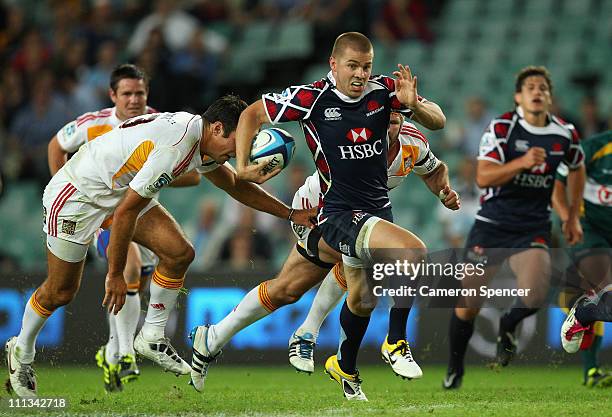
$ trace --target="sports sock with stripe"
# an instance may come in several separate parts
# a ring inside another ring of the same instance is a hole
[[[219,323],[210,326],[207,337],[208,348],[213,355],[217,353],[235,334],[246,327],[271,313],[260,300],[262,288],[260,287],[266,283],[263,283],[249,291],[237,306],[224,318]]]
[[[23,363],[29,363],[33,362],[35,355],[35,348],[36,340],[41,330],[53,311],[47,309],[39,303],[36,296],[36,291],[31,297],[25,308],[22,320],[22,326],[16,342],[17,354],[17,359]]]
[[[356,369],[357,355],[362,341],[367,329],[370,320],[370,316],[366,317],[359,316],[350,311],[346,299],[342,307],[340,315],[341,336],[337,356],[339,365],[342,371],[349,374],[356,374]]]
[[[175,306],[179,291],[183,283],[183,278],[170,278],[163,275],[156,269],[153,274],[150,286],[150,298],[144,325],[142,328],[142,333],[145,340],[150,341],[161,340],[165,334],[165,328],[170,314]]]

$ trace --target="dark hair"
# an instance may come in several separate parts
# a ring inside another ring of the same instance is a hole
[[[520,92],[525,81],[527,77],[534,76],[542,76],[546,81],[548,85],[551,96],[553,91],[553,87],[551,79],[551,75],[547,68],[543,66],[528,66],[519,71],[516,77],[515,88],[515,92]]]
[[[143,80],[147,89],[149,84],[149,78],[145,71],[135,65],[131,64],[119,64],[112,72],[110,78],[110,88],[116,93],[119,82],[123,79],[134,79]]]
[[[331,56],[336,57],[341,54],[347,49],[349,48],[353,49],[358,52],[364,53],[373,52],[373,47],[370,41],[366,36],[361,33],[357,32],[347,32],[338,36],[335,41],[332,51]]]
[[[232,94],[228,94],[214,101],[202,115],[203,119],[208,123],[221,122],[223,126],[223,136],[227,137],[236,129],[240,115],[247,106],[247,103],[238,96]]]

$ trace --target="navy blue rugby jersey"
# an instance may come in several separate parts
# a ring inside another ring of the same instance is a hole
[[[394,79],[386,76],[371,76],[361,97],[353,99],[336,90],[334,78],[330,71],[326,78],[307,85],[291,86],[280,94],[272,93],[264,94],[262,98],[268,117],[272,124],[294,121],[300,122],[308,146],[312,154],[320,178],[321,190],[319,206],[323,208],[323,216],[331,213],[352,210],[375,210],[390,206],[387,183],[387,131],[391,111],[399,111],[410,119],[412,112],[401,104],[396,97]]]
[[[555,116],[550,116],[548,124],[544,127],[536,127],[528,124],[523,118],[523,110],[519,107],[514,111],[506,113],[493,120],[481,138],[479,155],[478,159],[503,164],[522,156],[533,146],[546,149],[546,159],[544,163],[519,173],[510,181],[502,186],[485,188],[481,196],[481,207],[475,218],[491,223],[509,226],[514,230],[529,229],[547,226],[550,220],[550,206],[556,170],[559,164],[563,161],[573,170],[583,164],[584,156],[578,133],[573,125],[566,122]]]

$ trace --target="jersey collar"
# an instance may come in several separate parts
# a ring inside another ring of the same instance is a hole
[[[122,121],[117,117],[116,112],[117,109],[115,105],[112,109],[110,117],[110,120],[113,126],[115,126],[122,123]]]
[[[516,106],[516,113],[518,114],[519,118],[524,119],[524,111],[521,106]],[[547,113],[547,121],[549,125],[552,121],[551,114],[549,113]]]

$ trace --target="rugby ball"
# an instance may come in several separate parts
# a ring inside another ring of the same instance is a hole
[[[253,140],[250,156],[250,160],[251,164],[264,165],[263,172],[265,175],[278,167],[283,169],[288,165],[293,155],[295,148],[295,142],[293,137],[287,131],[277,128],[268,128],[260,131]]]

